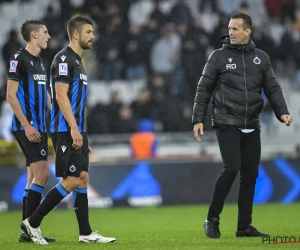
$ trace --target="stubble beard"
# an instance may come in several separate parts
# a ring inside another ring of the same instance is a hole
[[[92,45],[88,45],[88,43],[86,43],[81,40],[79,42],[80,47],[84,50],[91,49],[92,47]]]

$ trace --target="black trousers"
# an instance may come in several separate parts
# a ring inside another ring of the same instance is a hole
[[[217,128],[216,131],[217,138],[224,166],[222,171],[216,181],[212,199],[209,209],[207,218],[219,218],[223,208],[225,200],[238,173],[240,170],[240,182],[238,198],[238,224],[237,226],[238,230],[242,230],[248,227],[248,225],[252,223],[252,211],[255,188],[256,180],[258,176],[258,170],[261,154],[260,129],[256,129],[252,132],[248,133],[243,133],[238,127],[224,125]]]

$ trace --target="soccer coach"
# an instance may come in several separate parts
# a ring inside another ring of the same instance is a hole
[[[263,89],[278,120],[289,126],[292,121],[292,117],[289,113],[283,94],[274,74],[268,55],[264,52],[256,48],[250,37],[252,29],[252,21],[250,16],[242,13],[232,14],[228,28],[230,34],[221,37],[222,48],[213,51],[205,66],[198,84],[194,104],[192,121],[194,125],[194,136],[200,143],[203,132],[203,125],[207,111],[208,105],[212,96],[212,124],[215,130],[223,162],[223,169],[216,181],[207,217],[204,223],[204,229],[207,236],[211,238],[220,238],[221,234],[219,229],[220,215],[223,209],[224,203],[238,172],[240,171],[240,182],[238,198],[238,220],[236,237],[262,237],[268,235],[260,232],[252,224],[252,211],[256,180],[258,176],[258,170],[261,154],[260,128],[259,115],[263,108],[264,101],[261,95]]]

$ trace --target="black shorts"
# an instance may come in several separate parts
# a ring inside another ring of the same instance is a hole
[[[89,162],[89,158],[88,139],[86,133],[81,133],[83,140],[83,146],[79,149],[75,150],[72,146],[73,142],[70,132],[60,132],[51,134],[51,136],[55,152],[56,152],[55,169],[56,167],[56,177],[61,177],[65,178],[69,176],[79,177],[82,170],[88,172]]]
[[[30,164],[40,161],[47,161],[48,151],[48,139],[47,134],[48,133],[39,131],[39,132],[41,136],[41,141],[40,143],[36,143],[30,142],[25,134],[25,130],[22,130],[18,131],[13,131],[13,133],[16,139],[26,158],[26,166],[30,166]]]

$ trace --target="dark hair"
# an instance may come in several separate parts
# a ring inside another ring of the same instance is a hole
[[[72,37],[72,36],[75,31],[78,31],[80,34],[82,30],[82,26],[86,24],[89,24],[93,26],[93,22],[88,18],[83,16],[75,16],[68,21],[67,30],[70,41]]]
[[[41,26],[45,25],[46,27],[46,23],[42,21],[36,20],[26,20],[22,25],[20,30],[22,37],[23,38],[25,42],[29,42],[31,39],[31,32],[34,31],[38,31],[41,27]]]
[[[249,29],[253,30],[252,29],[252,20],[250,16],[243,13],[236,13],[232,15],[231,18],[232,19],[243,19],[243,26],[244,30]]]

